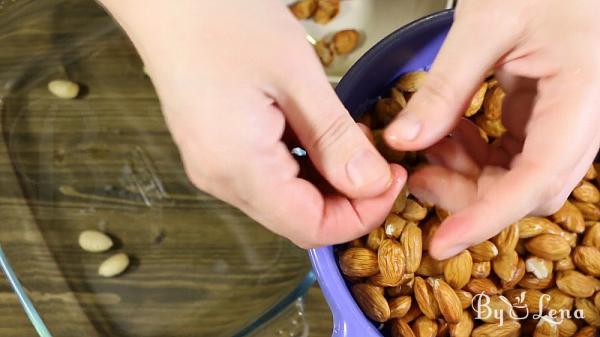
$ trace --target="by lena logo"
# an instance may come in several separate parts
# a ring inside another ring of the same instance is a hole
[[[502,301],[506,305],[499,307],[496,306],[492,307],[490,296],[484,293],[476,294],[472,300],[471,306],[476,314],[476,319],[488,320],[493,318],[502,326],[505,320],[522,320],[526,319],[543,320],[551,324],[561,324],[564,319],[570,319],[574,318],[579,319],[584,319],[583,311],[579,309],[572,311],[565,309],[556,310],[552,309],[546,310],[543,303],[550,300],[551,296],[547,294],[541,295],[537,304],[537,308],[530,308],[525,301],[525,291],[522,291],[518,296],[514,297],[514,303],[511,303],[505,296],[499,296],[496,300]],[[506,310],[506,307],[515,309],[517,310]],[[546,311],[545,315],[541,314]]]

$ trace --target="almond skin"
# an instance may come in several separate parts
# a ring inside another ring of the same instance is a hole
[[[495,244],[499,251],[501,253],[510,251],[515,250],[519,239],[519,227],[517,222],[501,231],[497,236],[492,239],[493,243]]]
[[[391,327],[391,331],[392,337],[416,337],[412,329],[408,323],[405,320],[401,319],[396,319],[392,321]]]
[[[519,261],[519,257],[515,250],[511,250],[513,251],[508,251],[501,254],[495,258],[492,263],[492,266],[495,273],[500,279],[504,281],[508,281],[512,279],[517,270],[518,265]]]
[[[401,296],[389,300],[388,302],[390,309],[390,318],[400,318],[406,315],[406,314],[410,309],[412,302],[412,298],[409,296]]]
[[[556,284],[559,289],[566,294],[575,297],[579,297],[586,298],[592,296],[597,289],[598,283],[593,277],[585,275],[577,271],[573,270],[567,270],[569,271],[559,272],[556,279]]]
[[[600,250],[600,222],[598,222],[586,229],[584,236],[582,240],[581,244],[585,246],[590,246],[595,247]]]
[[[471,336],[474,337],[514,337],[519,335],[520,328],[520,324],[516,321],[506,321],[502,324],[498,323],[485,323],[479,326],[473,330]]]
[[[422,234],[421,230],[417,225],[413,223],[407,224],[402,233],[400,241],[406,262],[406,273],[414,273],[419,267],[421,263],[422,255]]]
[[[548,309],[552,309],[557,311],[560,310],[572,310],[574,302],[574,298],[566,294],[557,288],[554,288],[545,292],[551,296],[550,302],[548,304]]]
[[[369,249],[360,247],[353,247],[344,251],[339,258],[339,264],[343,274],[350,277],[369,277],[377,274],[379,270],[377,254]]]
[[[567,200],[563,205],[557,212],[552,215],[552,219],[557,223],[561,225],[565,230],[570,231],[576,233],[582,233],[585,229],[585,222],[582,214],[577,207]]]
[[[575,298],[575,308],[581,310],[583,313],[583,317],[586,322],[590,325],[596,327],[600,327],[600,313],[598,309],[592,302],[587,299],[583,298]]]
[[[463,289],[467,291],[474,295],[483,293],[487,295],[496,295],[501,293],[501,292],[493,281],[487,278],[485,279],[471,279]]]
[[[573,261],[577,268],[587,274],[592,276],[599,277],[600,275],[600,250],[594,247],[579,246],[574,249],[573,256]]]
[[[468,249],[472,256],[473,262],[486,262],[490,261],[499,254],[498,248],[490,241],[485,241],[471,247]]]
[[[407,199],[405,208],[402,212],[402,217],[407,220],[414,221],[418,221],[422,220],[426,217],[427,213],[427,209],[421,205],[416,201],[411,199]]]
[[[543,316],[538,322],[534,332],[533,337],[559,337],[559,330],[557,322],[553,319],[547,316]]]
[[[579,209],[583,216],[585,221],[596,221],[600,220],[600,209],[596,204],[583,202],[573,201],[572,203]]]
[[[380,322],[384,322],[389,319],[391,314],[389,305],[383,294],[383,289],[369,284],[362,283],[360,284],[356,284],[352,286],[351,291],[357,303],[366,316],[375,321]]]
[[[473,262],[470,254],[468,251],[464,251],[459,254],[449,259],[446,263],[444,269],[444,278],[447,283],[451,286],[456,289],[460,289],[464,287],[469,281],[471,277],[472,268]]]
[[[440,313],[439,308],[432,289],[430,285],[426,284],[428,283],[420,277],[415,277],[414,292],[415,298],[420,310],[423,314],[431,319],[434,319],[438,317]]]
[[[587,181],[582,181],[572,192],[572,196],[579,201],[586,202],[594,204],[600,202],[600,192],[597,187],[593,184]]]
[[[435,320],[433,320],[425,316],[421,316],[414,321],[412,325],[412,329],[416,337],[436,337],[438,330],[438,326]]]
[[[526,217],[518,221],[517,224],[519,228],[519,235],[520,239],[525,239],[529,238],[534,237],[541,234],[559,234],[562,230],[560,226],[549,220],[545,218],[540,217],[530,216],[531,217]]]
[[[372,231],[368,234],[366,242],[366,246],[370,249],[374,251],[378,250],[381,243],[385,237],[385,233],[383,228],[381,227],[377,227],[376,229]]]
[[[541,234],[529,240],[525,245],[526,249],[531,253],[536,256],[553,261],[560,260],[570,255],[571,248],[568,242],[562,236],[551,234]]]
[[[521,312],[540,313],[540,301],[542,304],[542,308],[547,308],[548,304],[550,301],[550,296],[546,295],[539,290],[531,289],[512,289],[504,292],[504,294],[511,303],[516,311]]]
[[[454,324],[459,322],[461,318],[462,312],[462,306],[460,300],[453,289],[447,283],[440,279],[433,279],[432,283],[433,293],[441,313],[445,320],[449,323]]]
[[[473,296],[471,293],[465,290],[454,290],[461,303],[461,305],[462,309],[466,309],[470,307],[471,307]]]
[[[390,239],[384,239],[381,243],[377,253],[379,270],[383,279],[392,284],[398,283],[401,280],[405,270],[405,259],[401,244],[394,240]]]
[[[470,313],[466,310],[462,312],[460,321],[456,324],[451,324],[449,328],[450,336],[455,337],[467,337],[471,336],[471,333],[474,327],[474,322],[472,317]]]
[[[489,277],[491,270],[491,263],[489,262],[477,262],[473,264],[472,271],[472,278],[485,278]]]

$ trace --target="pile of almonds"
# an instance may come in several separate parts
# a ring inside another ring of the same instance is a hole
[[[600,325],[600,260],[600,178],[597,173],[600,167],[595,163],[559,211],[548,217],[526,217],[513,224],[494,237],[470,248],[447,260],[437,261],[427,254],[429,241],[448,213],[439,207],[421,204],[404,188],[383,224],[366,236],[338,247],[339,266],[349,285],[354,298],[367,317],[383,324],[382,332],[393,337],[468,337],[503,337],[524,336],[545,337],[596,337]],[[373,129],[376,146],[389,161],[401,163],[410,169],[421,163],[420,154],[399,152],[385,146],[381,139],[381,130],[406,104],[426,76],[425,71],[405,74],[390,91],[390,95],[379,100],[362,121]],[[492,144],[502,135],[501,109],[504,93],[491,75],[477,92],[464,114],[479,126],[482,137]],[[490,301],[478,307],[473,298],[485,294]]]

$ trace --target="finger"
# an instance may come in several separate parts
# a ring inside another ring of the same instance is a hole
[[[304,57],[295,57],[298,63],[284,79],[278,79],[278,86],[282,89],[274,93],[275,99],[306,150],[312,162],[326,180],[338,190],[351,198],[364,198],[381,194],[389,187],[391,176],[388,164],[357,125],[340,101],[323,73],[322,68],[307,43],[305,48],[299,48],[296,52],[305,54]]]
[[[385,137],[390,145],[401,150],[418,150],[428,147],[449,133],[466,108],[473,95],[482,82],[487,71],[492,68],[512,45],[515,38],[515,30],[486,23],[487,18],[485,9],[479,12],[465,13],[465,17],[457,17],[435,61],[422,86],[411,99],[407,106],[386,130]],[[489,6],[486,1],[479,4],[469,2],[464,5],[474,8]]]
[[[427,159],[431,164],[443,166],[465,176],[474,177],[479,176],[480,169],[476,162],[471,158],[463,146],[455,139],[448,137],[443,139],[425,151],[425,155]]]
[[[507,173],[493,182],[485,191],[480,191],[477,202],[448,218],[437,231],[430,247],[431,254],[437,258],[445,258],[453,255],[467,247],[489,238],[496,234],[509,224],[528,214],[557,210],[585,172],[600,144],[600,137],[597,132],[597,127],[600,123],[600,118],[595,110],[600,101],[595,90],[589,88],[589,83],[597,83],[595,78],[588,78],[580,72],[567,71],[551,78],[542,80],[540,94],[527,129],[527,137],[521,154],[516,157]]]
[[[475,181],[468,178],[450,169],[441,166],[431,165],[426,165],[412,173],[408,181],[409,190],[415,197],[421,201],[430,203],[441,207],[451,213],[457,212],[473,202],[477,196],[477,187]]]
[[[259,196],[248,213],[274,232],[287,237],[299,246],[307,248],[346,242],[366,234],[381,223],[387,214],[406,180],[406,171],[400,166],[393,164],[390,167],[393,177],[393,183],[383,194],[370,198],[351,200],[338,194],[325,196],[308,181],[296,178],[290,180],[285,183],[272,183],[262,187]]]

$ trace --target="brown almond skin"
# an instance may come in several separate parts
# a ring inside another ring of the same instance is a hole
[[[386,218],[384,222],[383,227],[384,234],[390,238],[398,239],[407,223],[407,221],[401,217],[391,212]]]
[[[377,260],[377,254],[369,249],[360,247],[354,247],[346,250],[342,253],[339,259],[340,269],[344,275],[352,277],[369,277],[379,273],[379,266]]]
[[[390,318],[400,318],[406,315],[409,310],[410,310],[412,302],[412,298],[409,296],[401,296],[389,300],[388,302],[390,309],[391,315],[390,313]]]
[[[488,119],[492,120],[496,120],[500,119],[502,112],[502,104],[505,96],[505,92],[503,90],[500,86],[496,86],[489,89],[485,96],[483,103],[484,116]]]
[[[494,258],[499,254],[498,248],[490,241],[484,241],[468,249],[472,256],[473,262],[486,262],[490,261]]]
[[[317,8],[317,0],[301,0],[296,2],[289,6],[290,10],[297,19],[301,20],[305,20],[313,15]]]
[[[586,229],[584,236],[582,240],[581,244],[585,246],[590,246],[595,247],[600,250],[600,222],[598,222]]]
[[[467,337],[471,336],[472,331],[474,327],[474,321],[470,313],[466,310],[461,313],[461,320],[456,324],[451,324],[449,327],[450,336],[455,337]]]
[[[557,311],[562,310],[572,310],[574,302],[574,298],[566,294],[556,287],[545,292],[547,294],[551,296],[550,302],[548,304],[548,309],[552,309]]]
[[[480,109],[482,107],[486,92],[488,88],[488,86],[487,82],[483,82],[472,98],[469,105],[464,113],[465,118],[466,117],[470,117],[476,114]]]
[[[517,222],[517,226],[519,227],[519,239],[525,239],[530,238],[542,234],[559,234],[562,230],[560,226],[545,218],[541,217],[530,216],[522,219]]]
[[[517,268],[511,279],[504,281],[506,280],[501,280],[501,284],[503,289],[510,289],[515,287],[522,280],[526,273],[526,268],[525,263],[522,258],[521,260],[520,257],[517,266]]]
[[[592,163],[589,168],[584,177],[585,180],[593,180],[597,178],[598,174],[596,169]]]
[[[554,221],[562,226],[565,230],[570,231],[576,233],[582,233],[585,229],[585,222],[582,214],[577,207],[567,200],[559,210],[551,216]]]
[[[414,321],[412,325],[412,329],[416,337],[436,337],[438,328],[437,322],[425,316],[421,316]]]
[[[527,289],[532,289],[543,290],[551,288],[555,286],[555,279],[552,273],[547,277],[542,279],[538,279],[535,275],[531,273],[527,273],[520,281],[518,284],[521,287]]]
[[[414,273],[418,268],[421,263],[422,257],[422,234],[421,230],[417,225],[413,223],[407,224],[402,233],[400,241],[406,262],[406,273]]]
[[[485,279],[471,279],[464,288],[464,290],[468,291],[472,294],[475,295],[483,293],[487,295],[496,295],[501,293],[501,292],[493,281],[487,278]]]
[[[531,289],[512,289],[504,292],[504,294],[509,301],[513,304],[514,309],[518,312],[540,313],[540,301],[542,301],[542,307],[546,309],[551,297],[546,295],[539,290]],[[520,300],[521,297],[525,298],[522,303]],[[523,292],[525,297],[522,294]]]
[[[454,290],[461,304],[462,309],[466,309],[470,307],[471,307],[473,296],[471,293],[465,290]]]
[[[383,288],[363,283],[361,284],[356,284],[352,286],[351,291],[357,303],[365,315],[371,319],[378,322],[384,322],[389,319],[391,314],[389,305],[383,294]]]
[[[492,263],[492,267],[495,273],[500,279],[504,281],[508,281],[512,279],[517,270],[518,265],[519,261],[519,257],[515,250],[507,251],[499,255],[495,258]]]
[[[407,220],[414,221],[421,221],[426,217],[427,213],[427,209],[421,205],[416,201],[411,199],[407,199],[405,208],[402,212],[402,217]]]
[[[445,261],[436,260],[428,255],[424,255],[418,268],[415,273],[420,276],[430,277],[443,275],[444,270],[445,266]]]
[[[472,278],[485,278],[489,277],[491,270],[491,264],[488,260],[488,262],[477,262],[473,264],[472,271],[472,275],[471,273]]]
[[[586,326],[581,328],[580,328],[576,334],[572,337],[597,337],[598,331],[598,329],[594,327],[590,326]]]
[[[395,87],[404,92],[414,92],[418,90],[421,86],[427,74],[425,71],[416,71],[414,72],[410,72],[405,74],[401,76],[399,80],[396,82]]]
[[[579,209],[583,216],[585,221],[596,221],[600,220],[600,208],[595,204],[583,202],[573,201],[572,203]]]
[[[378,227],[372,231],[368,234],[366,242],[366,246],[370,249],[374,251],[378,250],[381,243],[385,237],[385,233],[383,228],[382,227]]]
[[[561,236],[552,234],[541,234],[529,240],[525,245],[526,249],[531,253],[536,256],[553,261],[556,261],[568,257],[571,251],[571,248],[568,242]]]
[[[597,187],[593,184],[587,181],[581,181],[579,185],[572,191],[572,196],[579,201],[586,202],[594,204],[600,202],[600,192]]]
[[[575,297],[579,297],[586,298],[592,296],[596,290],[597,285],[597,281],[593,277],[585,275],[577,271],[573,270],[569,270],[567,271],[559,272],[556,278],[556,284],[559,289],[563,292],[571,296]]]
[[[426,316],[431,319],[436,319],[440,314],[439,308],[437,303],[431,286],[427,284],[427,282],[420,277],[415,277],[414,291],[414,295],[417,303],[422,313]]]
[[[394,319],[391,324],[391,331],[392,337],[416,337],[412,329],[408,323],[402,319]]]
[[[571,270],[575,269],[575,266],[571,257],[570,256],[568,257],[554,262],[554,270],[557,271],[562,271]]]
[[[558,325],[554,323],[550,323],[550,322],[544,319],[540,319],[538,322],[534,332],[533,337],[559,337],[559,332]],[[550,318],[549,319],[553,321],[555,321]]]
[[[600,310],[600,292],[597,292],[595,296],[594,297],[594,303],[599,310]]]
[[[592,302],[587,299],[583,298],[575,298],[575,308],[582,311],[584,320],[590,325],[596,327],[600,327],[600,313],[598,309]]]
[[[574,335],[577,331],[578,327],[576,323],[572,320],[571,319],[563,318],[562,322],[558,324],[558,333],[559,337],[570,337]]]
[[[469,281],[471,277],[472,268],[473,262],[470,253],[466,250],[459,254],[449,259],[446,263],[444,269],[444,278],[447,283],[451,286],[456,289],[460,289],[464,287]]]
[[[390,239],[384,239],[381,243],[377,253],[379,270],[383,278],[392,284],[400,282],[404,274],[405,268],[405,259],[401,244],[394,240]]]
[[[347,30],[342,30],[335,33],[332,39],[332,43],[334,51],[338,54],[347,54],[353,51],[355,48],[357,46],[360,34],[356,30],[352,29],[345,29]]]
[[[445,320],[449,323],[454,324],[459,322],[461,318],[462,312],[462,306],[460,300],[453,289],[444,281],[440,279],[435,279],[433,282],[433,292],[440,311]]]
[[[579,246],[574,249],[573,256],[573,261],[577,268],[587,274],[592,276],[599,277],[600,275],[600,250],[594,247]]]
[[[515,250],[520,237],[519,231],[519,227],[517,223],[507,227],[492,239],[493,242],[496,246],[500,254],[501,253],[507,252]]]
[[[500,323],[485,323],[475,328],[472,332],[471,337],[515,337],[519,335],[520,328],[520,324],[516,321],[505,321],[501,326]]]

